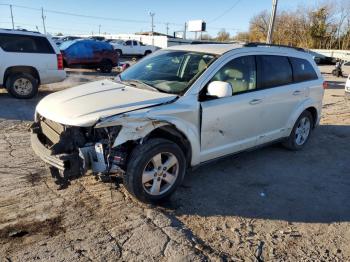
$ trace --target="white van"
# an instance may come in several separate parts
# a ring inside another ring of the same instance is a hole
[[[273,142],[281,142],[290,150],[298,150],[303,148],[320,119],[324,92],[323,79],[315,63],[310,55],[298,49],[276,46],[256,44],[237,45],[229,44],[207,44],[201,45],[176,46],[158,51],[146,57],[122,73],[114,80],[105,80],[86,84],[46,96],[37,106],[35,121],[32,128],[32,148],[45,162],[61,171],[64,176],[81,174],[88,170],[98,173],[122,172],[124,176],[124,183],[129,192],[139,200],[147,202],[160,200],[170,195],[183,180],[187,168],[193,167],[215,159]]]
[[[47,36],[39,33],[19,30],[12,30],[0,29],[0,85],[6,88],[10,94],[17,98],[30,98],[36,95],[40,84],[47,84],[61,81],[65,79],[66,74],[63,68],[63,60],[60,51],[54,42]]]

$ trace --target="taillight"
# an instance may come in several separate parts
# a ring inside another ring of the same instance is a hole
[[[57,64],[58,70],[62,70],[64,69],[63,64],[63,58],[62,54],[57,54]]]
[[[323,89],[327,89],[328,87],[328,83],[329,82],[325,81],[323,83]]]

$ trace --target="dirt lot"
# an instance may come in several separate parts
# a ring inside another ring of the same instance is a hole
[[[112,181],[99,182],[91,175],[74,180],[66,187],[60,189],[51,176],[48,168],[35,156],[30,147],[28,128],[31,122],[35,105],[46,94],[78,84],[105,77],[89,71],[73,71],[63,83],[46,86],[37,99],[22,101],[11,98],[4,92],[0,94],[0,261],[114,261],[118,260],[177,261],[229,260],[238,261],[303,261],[307,260],[350,261],[350,166],[349,162],[350,144],[350,102],[344,99],[344,79],[335,79],[330,76],[331,67],[324,66],[320,69],[331,84],[325,95],[321,125],[314,133],[307,147],[302,152],[290,152],[276,145],[228,158],[188,173],[184,183],[168,203],[161,207],[146,206],[131,199],[117,178]],[[344,72],[350,73],[349,66]]]

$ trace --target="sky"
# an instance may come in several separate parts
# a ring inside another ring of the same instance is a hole
[[[98,32],[110,34],[123,33],[131,33],[145,31],[151,31],[151,21],[150,12],[154,13],[155,31],[166,33],[166,23],[169,23],[169,35],[176,31],[183,31],[184,23],[191,20],[204,20],[207,24],[207,33],[213,36],[224,27],[232,36],[238,32],[248,30],[250,18],[263,10],[271,10],[272,0],[158,0],[62,0],[0,0],[0,28],[12,28],[9,4],[13,5],[13,13],[15,26],[29,30],[38,30],[43,32],[43,28],[40,9],[44,8],[46,31],[52,34],[60,32],[64,34],[97,34]],[[295,9],[301,5],[314,5],[318,0],[278,0],[278,10],[286,10]],[[82,15],[87,17],[77,17],[66,14],[68,13]],[[100,18],[93,18],[89,16],[94,16]]]

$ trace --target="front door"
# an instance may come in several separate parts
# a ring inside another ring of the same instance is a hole
[[[256,68],[254,56],[244,56],[233,59],[221,68],[208,83],[212,81],[222,81],[230,83],[233,89],[233,94],[231,97],[219,98],[205,98],[206,87],[202,90],[201,97],[202,116],[201,135],[201,162],[202,162],[229,154],[247,149],[256,145],[257,138],[261,131],[261,118],[264,99],[260,91],[256,90]]]
[[[127,55],[133,55],[134,53],[134,49],[132,44],[132,40],[129,40],[125,41],[125,42],[123,50],[123,53]]]

